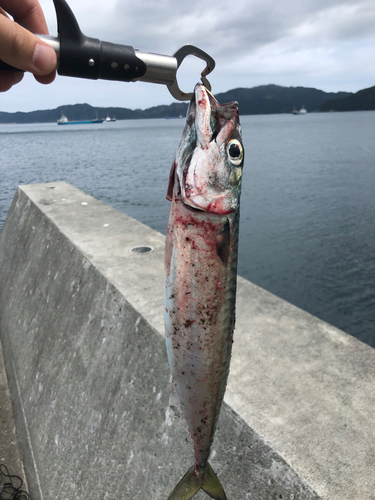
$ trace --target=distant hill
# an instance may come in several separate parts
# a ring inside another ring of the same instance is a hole
[[[358,93],[354,95],[346,92],[328,93],[314,88],[294,87],[283,87],[275,85],[265,85],[252,88],[239,88],[215,95],[220,103],[234,100],[239,102],[240,115],[290,113],[295,108],[300,109],[303,105],[308,112],[317,111],[322,108],[325,101],[332,102],[341,101],[355,97]],[[174,102],[170,105],[155,106],[144,110],[134,110],[116,107],[93,107],[87,104],[66,105],[50,110],[42,110],[23,113],[25,112],[8,113],[0,111],[0,123],[39,123],[56,122],[63,114],[73,121],[97,118],[115,117],[119,120],[128,119],[153,118],[163,118],[185,116],[187,108],[187,103]],[[329,109],[333,109],[331,104]]]
[[[94,107],[88,104],[80,104],[59,106],[58,108],[50,110],[44,110],[28,112],[18,112],[12,113],[0,112],[0,123],[17,123],[21,124],[32,123],[41,123],[56,122],[64,114],[70,121],[90,120],[96,118],[116,117],[117,120],[131,119],[150,118],[178,117],[186,114],[187,107],[187,103],[174,103],[170,105],[158,106],[143,110],[133,110],[125,108],[115,107]]]
[[[217,95],[218,101],[222,103],[234,100],[238,101],[241,115],[256,114],[264,114],[291,113],[294,108],[299,109],[303,107],[309,112],[318,111],[324,102],[328,100],[338,99],[352,95],[346,92],[328,93],[314,88],[296,87],[283,87],[271,84],[256,87],[248,89],[244,88],[238,88]]]
[[[365,89],[361,90],[356,93],[341,99],[329,100],[324,103],[320,108],[320,111],[326,112],[327,111],[354,111],[375,110],[375,86]]]

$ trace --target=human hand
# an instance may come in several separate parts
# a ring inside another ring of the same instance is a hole
[[[55,51],[47,44],[43,42],[32,33],[44,34],[48,34],[48,30],[42,9],[38,0],[0,0],[0,59],[10,65],[19,69],[33,73],[37,81],[44,84],[51,83],[54,79],[56,74],[55,69],[57,61]],[[15,84],[21,81],[23,77],[23,72],[0,71],[0,92],[4,92],[8,90]],[[27,25],[28,31],[24,28],[16,23],[21,23]],[[12,16],[14,21],[11,20],[8,14]]]

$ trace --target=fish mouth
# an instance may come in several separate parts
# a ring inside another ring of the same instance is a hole
[[[202,84],[199,83],[194,88],[195,98],[192,102],[195,104],[195,108],[192,113],[197,122],[196,115],[198,119],[198,122],[203,124],[199,134],[202,143],[210,142],[215,140],[227,122],[234,119],[234,128],[237,124],[238,120],[238,101],[231,101],[226,103],[220,104],[209,90]]]

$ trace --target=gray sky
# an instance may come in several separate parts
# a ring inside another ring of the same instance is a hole
[[[171,55],[181,46],[189,42],[208,52],[216,60],[216,68],[209,78],[214,94],[239,87],[250,87],[272,83],[280,85],[313,87],[327,91],[356,91],[375,85],[375,0],[238,0],[231,2],[220,0],[105,0],[68,0],[83,32],[87,35],[106,41],[130,45],[142,51]],[[57,76],[53,85],[41,86],[28,74],[22,82],[7,93],[0,94],[0,111],[25,111],[54,108],[62,104],[88,103],[95,106],[116,106],[136,109],[171,103],[173,99],[165,86],[139,82],[129,83],[84,80]],[[204,62],[190,57],[181,67],[178,74],[181,88],[187,92],[192,90],[204,66]],[[52,0],[41,0],[51,35],[57,35],[56,19]]]

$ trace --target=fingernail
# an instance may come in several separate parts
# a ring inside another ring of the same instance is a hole
[[[37,71],[43,74],[47,74],[51,72],[55,69],[56,65],[56,56],[55,52],[53,48],[47,45],[37,43],[34,52],[32,61],[34,66]]]

